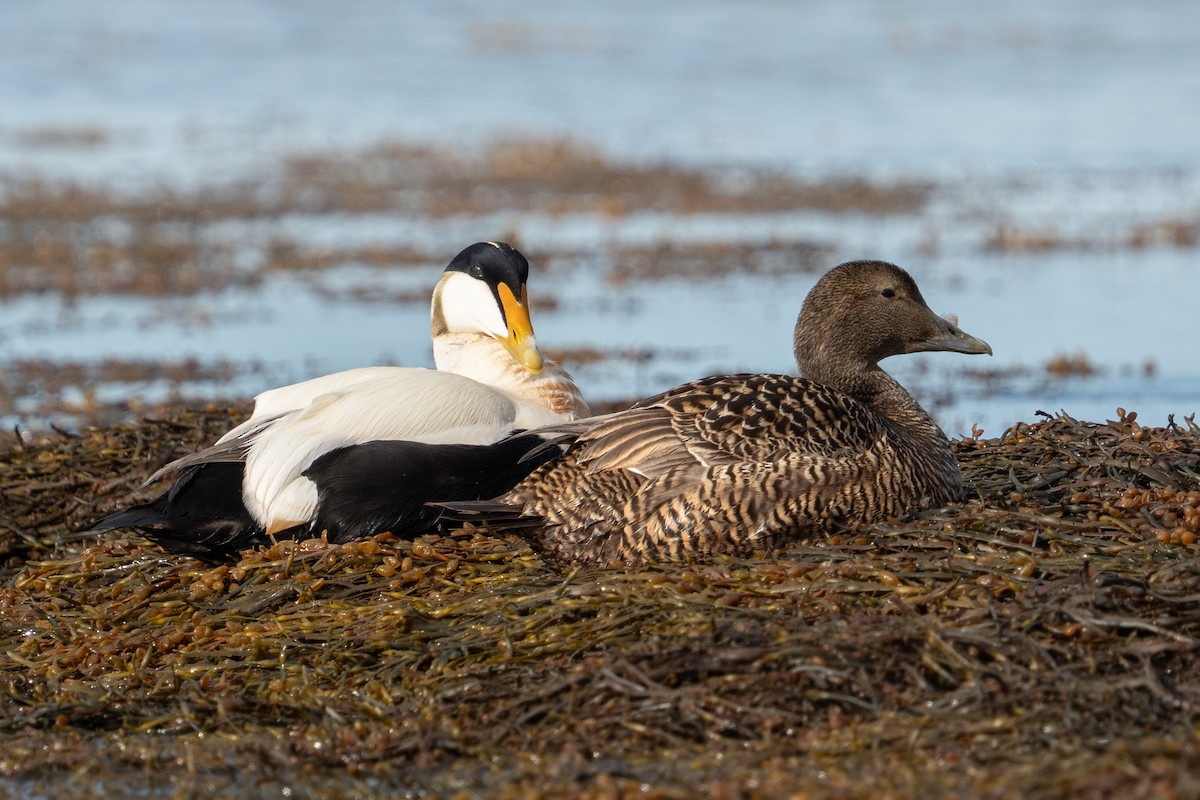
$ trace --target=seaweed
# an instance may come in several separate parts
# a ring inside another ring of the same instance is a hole
[[[1146,429],[1124,411],[1105,423],[1083,423],[1064,414],[956,443],[969,493],[963,503],[880,524],[814,534],[757,557],[628,569],[553,570],[520,540],[469,527],[411,541],[390,533],[337,546],[318,539],[246,551],[236,564],[213,566],[164,553],[131,532],[84,540],[69,533],[112,508],[173,452],[209,440],[238,417],[238,410],[213,409],[55,437],[0,459],[0,547],[5,556],[0,592],[0,775],[23,797],[67,789],[82,796],[132,787],[151,797],[224,792],[353,796],[402,792],[442,796],[731,797],[961,796],[1040,797],[1071,795],[1189,796],[1200,792],[1200,674],[1196,669],[1200,627],[1200,431],[1190,422]]]

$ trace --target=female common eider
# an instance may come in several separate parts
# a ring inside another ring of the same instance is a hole
[[[925,351],[991,354],[991,346],[930,311],[913,279],[901,268],[879,261],[855,261],[838,266],[821,278],[804,302],[794,332],[794,354],[803,377],[767,374],[715,376],[684,384],[618,413],[547,428],[540,435],[564,434],[573,440],[562,457],[548,461],[493,503],[446,503],[459,514],[474,512],[504,528],[507,523],[553,560],[574,564],[676,560],[713,554],[747,552],[773,545],[815,527],[877,520],[960,498],[962,473],[945,435],[924,410],[877,362],[892,355]]]
[[[336,463],[371,466],[370,449],[356,453],[354,445],[381,440],[406,440],[387,457],[390,474],[407,480],[405,513],[392,516],[399,533],[419,533],[432,527],[439,513],[423,505],[429,499],[490,497],[511,487],[539,463],[519,458],[533,445],[516,440],[491,448],[483,448],[521,430],[576,419],[589,413],[572,377],[538,351],[530,319],[526,288],[529,265],[522,253],[504,243],[477,243],[460,252],[449,264],[432,294],[431,328],[436,368],[369,367],[340,372],[258,394],[252,416],[206,449],[168,464],[146,483],[175,474],[170,490],[152,502],[111,515],[93,526],[92,531],[134,526],[172,550],[217,557],[278,537],[291,538],[328,531],[331,541],[343,541],[384,530],[327,524],[317,516],[317,488],[305,474],[323,454],[342,448],[333,465],[326,459],[326,472],[337,478]],[[344,511],[347,519],[360,524],[364,517]]]

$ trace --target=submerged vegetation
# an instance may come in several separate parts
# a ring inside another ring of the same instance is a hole
[[[129,491],[176,450],[194,448],[229,426],[238,412],[213,408],[140,424],[94,429],[11,452],[0,464],[0,548],[5,556],[0,592],[0,774],[27,796],[137,788],[151,796],[224,791],[333,797],[389,790],[445,794],[714,797],[960,795],[1011,797],[1118,794],[1167,798],[1200,793],[1200,675],[1195,668],[1200,631],[1200,432],[1192,424],[1142,429],[1132,413],[1101,425],[1062,417],[956,443],[970,498],[957,506],[861,529],[818,533],[761,557],[645,568],[554,571],[519,540],[468,529],[412,542],[386,535],[335,547],[315,540],[244,552],[238,562],[214,567],[163,553],[130,532],[87,541],[67,533],[126,500]]]
[[[595,214],[610,219],[640,212],[751,215],[806,209],[834,214],[890,214],[912,212],[928,202],[934,186],[920,181],[872,181],[859,178],[802,180],[779,171],[742,169],[718,171],[663,165],[637,166],[610,161],[586,144],[570,139],[502,141],[473,154],[391,142],[352,152],[313,153],[288,158],[258,174],[225,184],[186,189],[163,186],[133,193],[41,178],[0,176],[0,299],[30,292],[55,291],[71,297],[128,292],[154,296],[191,294],[209,289],[256,285],[274,271],[319,270],[351,263],[389,266],[440,263],[453,244],[427,251],[407,245],[311,246],[275,223],[288,216],[362,218],[377,214],[426,220],[506,214]],[[250,223],[248,234],[232,239],[221,223]]]

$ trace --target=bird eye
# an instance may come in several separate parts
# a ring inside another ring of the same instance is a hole
[[[481,265],[477,264],[472,264],[470,269],[470,273],[472,277],[480,279],[483,277],[483,273]]]
[[[887,298],[892,298],[896,297],[896,293],[891,287],[883,289],[880,293],[882,297]]]

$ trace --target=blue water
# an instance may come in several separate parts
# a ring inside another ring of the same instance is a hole
[[[49,0],[5,5],[0,43],[0,130],[11,133],[47,126],[94,126],[115,131],[111,159],[71,161],[70,166],[126,178],[142,174],[191,173],[201,164],[249,165],[266,154],[317,143],[336,146],[388,137],[450,143],[487,141],[499,136],[556,133],[587,139],[620,156],[710,162],[767,163],[814,171],[1010,170],[1035,164],[1077,168],[1195,167],[1195,113],[1200,94],[1200,6],[1189,0],[1119,3],[1018,1],[986,5],[941,0],[877,3],[675,1],[568,4],[547,1],[401,4],[379,0],[340,4],[278,0],[164,3],[159,0]],[[5,146],[1,163],[64,167],[62,153],[27,153]]]
[[[1200,408],[1200,360],[1195,343],[1194,287],[1200,264],[1196,247],[1124,248],[1130,225],[1200,218],[1196,109],[1200,107],[1200,3],[1182,0],[1130,4],[1021,1],[982,5],[940,0],[880,3],[692,2],[569,4],[547,2],[327,3],[280,0],[195,2],[54,0],[5,5],[0,26],[0,180],[36,176],[121,187],[231,181],[269,169],[287,154],[316,148],[347,150],[388,139],[470,149],[507,137],[563,135],[593,144],[613,159],[711,166],[754,165],[811,175],[906,176],[937,181],[935,201],[916,213],[886,217],[810,213],[746,216],[641,212],[629,216],[506,214],[433,220],[413,216],[299,217],[213,224],[211,234],[257,248],[274,234],[342,247],[404,242],[449,256],[465,243],[516,232],[527,251],[574,249],[530,288],[559,300],[535,318],[540,340],[552,348],[627,347],[656,353],[650,361],[609,360],[577,369],[585,393],[598,398],[638,396],[716,369],[790,369],[789,327],[813,276],[733,276],[717,283],[677,280],[616,285],[591,272],[613,246],[656,243],[818,241],[832,258],[883,257],[911,268],[935,310],[958,313],[963,327],[993,343],[995,359],[933,355],[887,365],[934,397],[947,387],[956,396],[937,411],[948,428],[963,433],[977,420],[994,433],[1040,408],[1099,419],[1126,404],[1155,422]],[[425,304],[380,305],[283,277],[254,290],[175,299],[26,297],[0,303],[0,359],[201,358],[261,365],[231,386],[197,388],[196,392],[250,394],[278,383],[366,363],[429,363]],[[984,244],[998,225],[1054,230],[1076,244],[1052,252],[990,253]],[[338,272],[325,278],[332,286],[431,287],[440,264],[419,270]],[[1084,352],[1100,371],[1094,378],[1052,381],[1040,369],[1048,358]],[[956,373],[960,366],[1026,372],[988,392]],[[47,142],[46,132],[99,132],[99,143]],[[107,391],[154,394],[156,386],[119,386]]]

